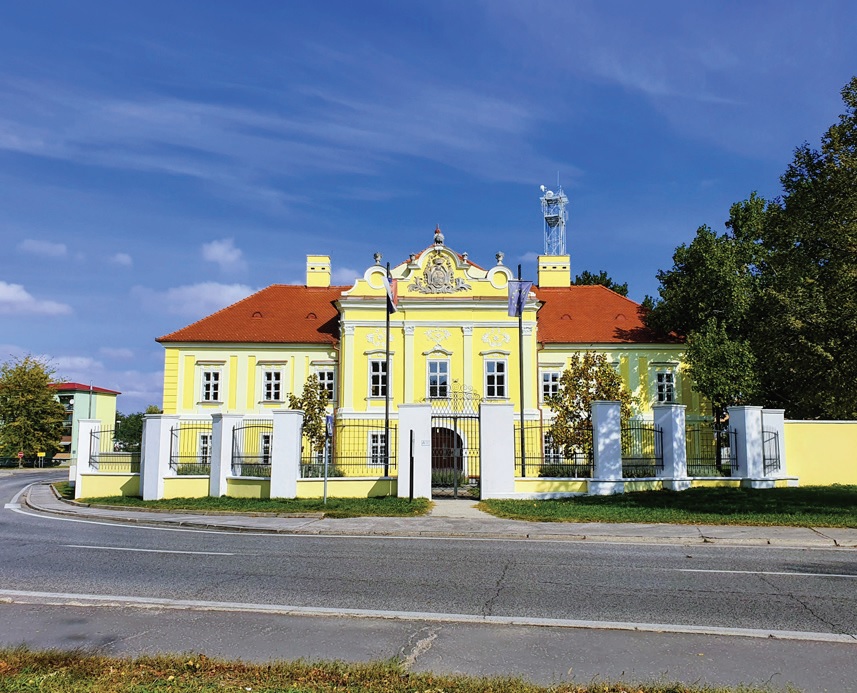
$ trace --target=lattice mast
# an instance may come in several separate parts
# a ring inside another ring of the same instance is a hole
[[[558,191],[547,190],[543,184],[540,188],[543,194],[541,200],[544,223],[544,249],[545,255],[566,255],[566,230],[568,197],[563,193],[562,186],[558,186]]]

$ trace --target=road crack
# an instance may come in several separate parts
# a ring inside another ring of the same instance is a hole
[[[505,564],[502,569],[501,573],[496,582],[493,595],[486,601],[482,608],[482,616],[491,616],[493,609],[495,603],[499,597],[503,587],[507,573],[512,564],[512,560],[508,560]]]
[[[441,629],[437,627],[426,626],[418,630],[409,637],[406,646],[402,647],[400,653],[400,657],[401,663],[404,669],[409,670],[415,663],[418,657],[426,653],[431,647],[433,642],[437,637]]]
[[[845,632],[843,628],[836,624],[826,619],[814,611],[811,607],[795,594],[780,589],[770,580],[766,576],[758,575],[758,578],[774,590],[788,597],[796,602],[805,610],[816,619],[830,628],[835,633],[847,636],[857,641],[857,634]]]

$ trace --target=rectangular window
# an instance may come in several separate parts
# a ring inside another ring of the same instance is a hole
[[[489,360],[485,362],[485,390],[487,398],[506,398],[506,360]]]
[[[369,435],[369,466],[382,466],[385,464],[386,456],[385,433],[382,431],[372,431]]]
[[[558,394],[561,374],[559,371],[543,371],[541,374],[541,387],[542,403],[550,397]]]
[[[205,402],[220,402],[220,370],[204,370],[202,373],[202,387],[201,400]]]
[[[386,361],[378,360],[373,360],[368,362],[370,370],[369,375],[370,380],[369,387],[369,397],[387,397],[387,365]]]
[[[450,395],[448,393],[449,373],[449,362],[446,360],[428,360],[428,398],[446,398]]]
[[[554,444],[552,437],[550,433],[546,433],[544,437],[544,444],[543,451],[545,464],[562,464],[564,460],[563,454],[560,448]]]
[[[658,403],[671,403],[675,401],[674,380],[674,373],[667,371],[662,371],[657,373],[657,399]]]
[[[263,376],[263,392],[265,401],[282,401],[282,372],[278,370],[265,370]]]
[[[335,369],[323,369],[317,371],[317,375],[320,388],[328,393],[328,402],[334,402],[336,398],[335,385]]]
[[[271,451],[272,433],[262,433],[260,436],[260,455],[262,464],[271,464]]]
[[[211,433],[199,433],[199,444],[198,448],[199,452],[199,459],[201,464],[210,464],[211,460]]]

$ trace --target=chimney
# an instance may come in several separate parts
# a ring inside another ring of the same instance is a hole
[[[320,287],[325,288],[331,286],[331,268],[330,257],[326,255],[307,255],[307,260],[306,283],[307,287]]]
[[[571,283],[570,255],[540,255],[538,258],[538,266],[537,285],[542,288],[549,287],[569,287]]]

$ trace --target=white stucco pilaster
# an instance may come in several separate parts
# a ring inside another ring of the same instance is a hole
[[[140,487],[143,500],[155,500],[163,498],[164,492],[164,478],[169,475],[170,448],[172,428],[177,425],[180,419],[179,415],[146,414],[144,418],[141,454]]]
[[[404,342],[401,373],[404,380],[404,403],[410,403],[414,402],[414,381],[415,375],[418,371],[414,349],[414,341],[415,327],[412,325],[404,325]]]
[[[226,494],[227,486],[226,478],[231,474],[233,433],[235,428],[243,419],[243,415],[215,413],[212,416],[212,432],[210,466],[209,495],[218,498]]]
[[[484,403],[480,405],[481,490],[481,499],[513,497],[515,492],[515,451],[514,428],[514,405],[503,403]]]
[[[763,470],[762,413],[762,407],[755,406],[728,407],[729,421],[730,428],[736,430],[738,476],[742,479],[742,485],[756,488],[773,487],[773,481],[765,480]]]
[[[477,391],[481,391],[481,381],[475,383],[473,379],[473,325],[462,325],[463,349],[463,381],[465,385],[474,387]]]
[[[762,409],[762,429],[766,432],[775,432],[777,435],[777,440],[779,460],[779,469],[769,475],[778,478],[784,478],[788,476],[788,472],[786,456],[784,416],[785,409],[766,409]]]
[[[90,466],[90,460],[93,453],[99,450],[99,441],[101,421],[93,419],[82,419],[78,422],[77,441],[77,452],[74,483],[76,499],[82,497],[82,491],[83,487],[81,479],[82,475],[93,471]]]
[[[271,452],[270,498],[295,498],[297,494],[297,483],[301,454],[302,427],[304,412],[299,410],[274,410],[273,415],[273,426]]]
[[[664,487],[677,491],[686,490],[691,487],[691,482],[687,475],[686,437],[685,418],[686,406],[678,404],[657,404],[653,406],[654,424],[662,429],[662,449],[664,468],[663,472],[664,482]]]
[[[354,337],[355,329],[353,325],[342,325],[342,346],[340,354],[340,361],[343,372],[342,381],[344,385],[344,392],[340,392],[340,399],[342,408],[346,411],[355,411],[354,393],[355,391],[354,385],[355,371],[356,366]]]
[[[411,480],[413,479],[413,498],[431,498],[431,404],[403,404],[398,407],[398,488],[397,497],[409,498],[411,491]],[[413,478],[411,475],[411,434],[413,434]]]
[[[607,401],[597,401],[592,403],[592,415],[594,458],[594,467],[593,478],[589,483],[589,493],[593,495],[606,495],[624,492],[624,484],[622,480],[621,423],[621,406],[619,402]]]

